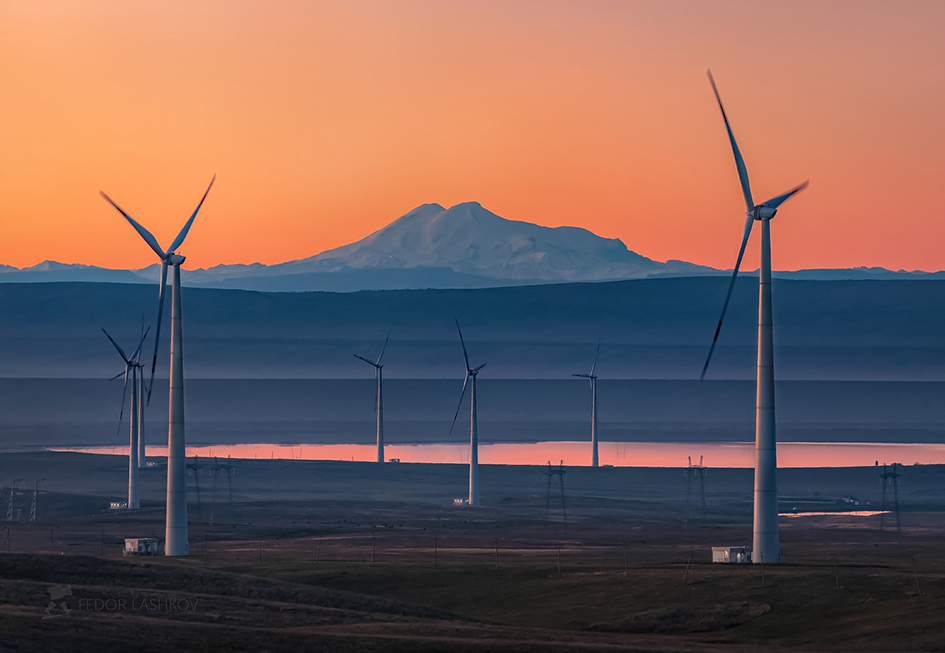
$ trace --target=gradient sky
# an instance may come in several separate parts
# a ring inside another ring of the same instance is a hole
[[[353,1],[325,2],[4,0],[0,8],[0,263],[26,267],[46,259],[133,269],[156,262],[154,255],[97,193],[105,190],[167,246],[191,212],[214,172],[219,178],[182,251],[192,269],[223,263],[275,263],[303,257],[359,239],[423,202],[451,205],[472,199],[508,219],[585,227],[656,260],[681,259],[728,269],[733,264],[744,219],[734,162],[704,70],[712,68],[751,175],[756,202],[778,194],[809,177],[812,186],[783,207],[773,224],[775,269],[860,266],[934,270],[945,269],[945,2],[794,1],[513,2]],[[758,265],[754,245],[745,264]]]

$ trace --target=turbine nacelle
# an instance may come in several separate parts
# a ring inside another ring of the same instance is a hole
[[[776,216],[777,209],[764,206],[765,205],[759,205],[754,208],[752,212],[755,220],[769,220]]]
[[[165,260],[168,265],[180,265],[184,263],[186,259],[184,256],[174,253],[168,253]]]

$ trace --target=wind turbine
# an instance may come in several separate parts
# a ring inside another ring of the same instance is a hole
[[[600,347],[600,339],[599,342],[590,374],[572,374],[573,377],[585,378],[589,379],[591,391],[591,434],[592,456],[591,467],[596,468],[599,466],[597,429],[597,404],[596,383],[597,377],[595,373]]]
[[[165,556],[186,556],[189,550],[188,537],[186,491],[185,433],[184,425],[183,366],[180,283],[180,266],[186,259],[176,252],[186,237],[215,180],[215,174],[198,205],[167,251],[162,250],[154,236],[102,192],[103,198],[122,214],[157,255],[162,265],[154,352],[148,396],[153,386],[166,286],[168,267],[172,269],[172,302],[171,325],[168,454],[165,548]]]
[[[462,345],[466,372],[459,402],[450,429],[450,435],[455,425],[469,379],[472,378],[470,401],[470,456],[469,489],[468,504],[472,506],[479,506],[479,500],[478,440],[477,409],[477,402],[476,381],[478,373],[486,364],[485,363],[475,368],[471,368],[458,320],[454,318]]]
[[[142,347],[148,331],[143,333],[139,344],[130,357],[126,355],[124,351],[110,335],[102,328],[103,332],[116,349],[125,364],[123,392],[119,422],[119,431],[124,408],[124,404],[130,374],[132,385],[130,404],[129,466],[128,495],[127,505],[129,509],[136,509],[140,508],[139,497],[139,463],[138,459],[139,445],[139,411],[141,398],[139,393],[140,383],[138,370],[143,367],[139,360]]]
[[[746,220],[740,248],[714,337],[700,379],[704,378],[715,347],[754,221],[761,222],[761,249],[759,283],[759,307],[756,398],[756,459],[754,485],[754,505],[752,562],[757,563],[778,563],[780,557],[776,474],[777,470],[771,284],[770,239],[770,220],[775,217],[779,206],[796,193],[807,187],[807,181],[785,193],[757,205],[753,203],[747,169],[734,137],[712,75],[708,70],[709,79],[723,117],[733,153],[746,206]]]
[[[383,415],[382,374],[383,364],[382,366],[381,361],[386,349],[390,334],[389,331],[381,352],[375,363],[354,353],[355,357],[374,367],[377,387],[376,394],[376,407],[377,451],[377,463],[385,463],[384,448]]]

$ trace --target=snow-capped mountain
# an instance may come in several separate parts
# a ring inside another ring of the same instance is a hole
[[[334,272],[343,270],[432,268],[447,269],[457,273],[504,280],[578,281],[639,278],[659,274],[701,274],[711,269],[682,262],[660,263],[630,251],[621,240],[603,238],[583,228],[571,227],[549,228],[526,222],[505,219],[489,211],[476,202],[465,202],[446,209],[438,204],[423,204],[383,228],[356,242],[304,259],[276,266],[282,273],[299,272]]]
[[[658,262],[629,250],[621,240],[604,238],[580,227],[549,227],[502,218],[474,202],[464,202],[447,209],[438,204],[422,204],[386,226],[356,242],[303,259],[268,266],[258,263],[215,266],[211,268],[181,271],[184,285],[268,291],[348,291],[384,289],[441,288],[471,288],[585,281],[636,279],[657,276],[695,276],[727,274],[721,270],[680,261]],[[87,281],[126,283],[157,282],[160,272],[157,264],[135,271],[113,270],[85,265],[69,265],[48,261],[31,268],[18,269],[0,265],[0,282]],[[815,270],[774,273],[777,277],[813,279],[915,278],[942,277],[945,273],[893,272],[879,268],[856,268],[848,270]]]

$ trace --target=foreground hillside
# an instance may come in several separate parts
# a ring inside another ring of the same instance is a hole
[[[712,565],[710,546],[745,544],[751,535],[751,470],[712,469],[706,479],[705,509],[678,469],[568,468],[563,506],[556,486],[550,496],[540,467],[483,466],[483,507],[458,507],[450,500],[465,488],[467,469],[461,466],[252,460],[234,460],[233,490],[209,475],[189,479],[190,557],[121,558],[123,538],[163,533],[163,468],[146,469],[141,511],[109,511],[104,506],[126,489],[126,465],[119,457],[48,453],[4,454],[3,463],[28,478],[49,477],[53,491],[40,497],[38,521],[11,521],[0,557],[0,650],[33,651],[404,651],[441,652],[688,651],[927,651],[945,648],[940,614],[945,607],[945,567],[942,560],[943,466],[903,469],[901,530],[893,516],[874,513],[880,493],[876,468],[781,470],[781,537],[784,565]],[[859,496],[860,506],[847,503],[851,493]]]

